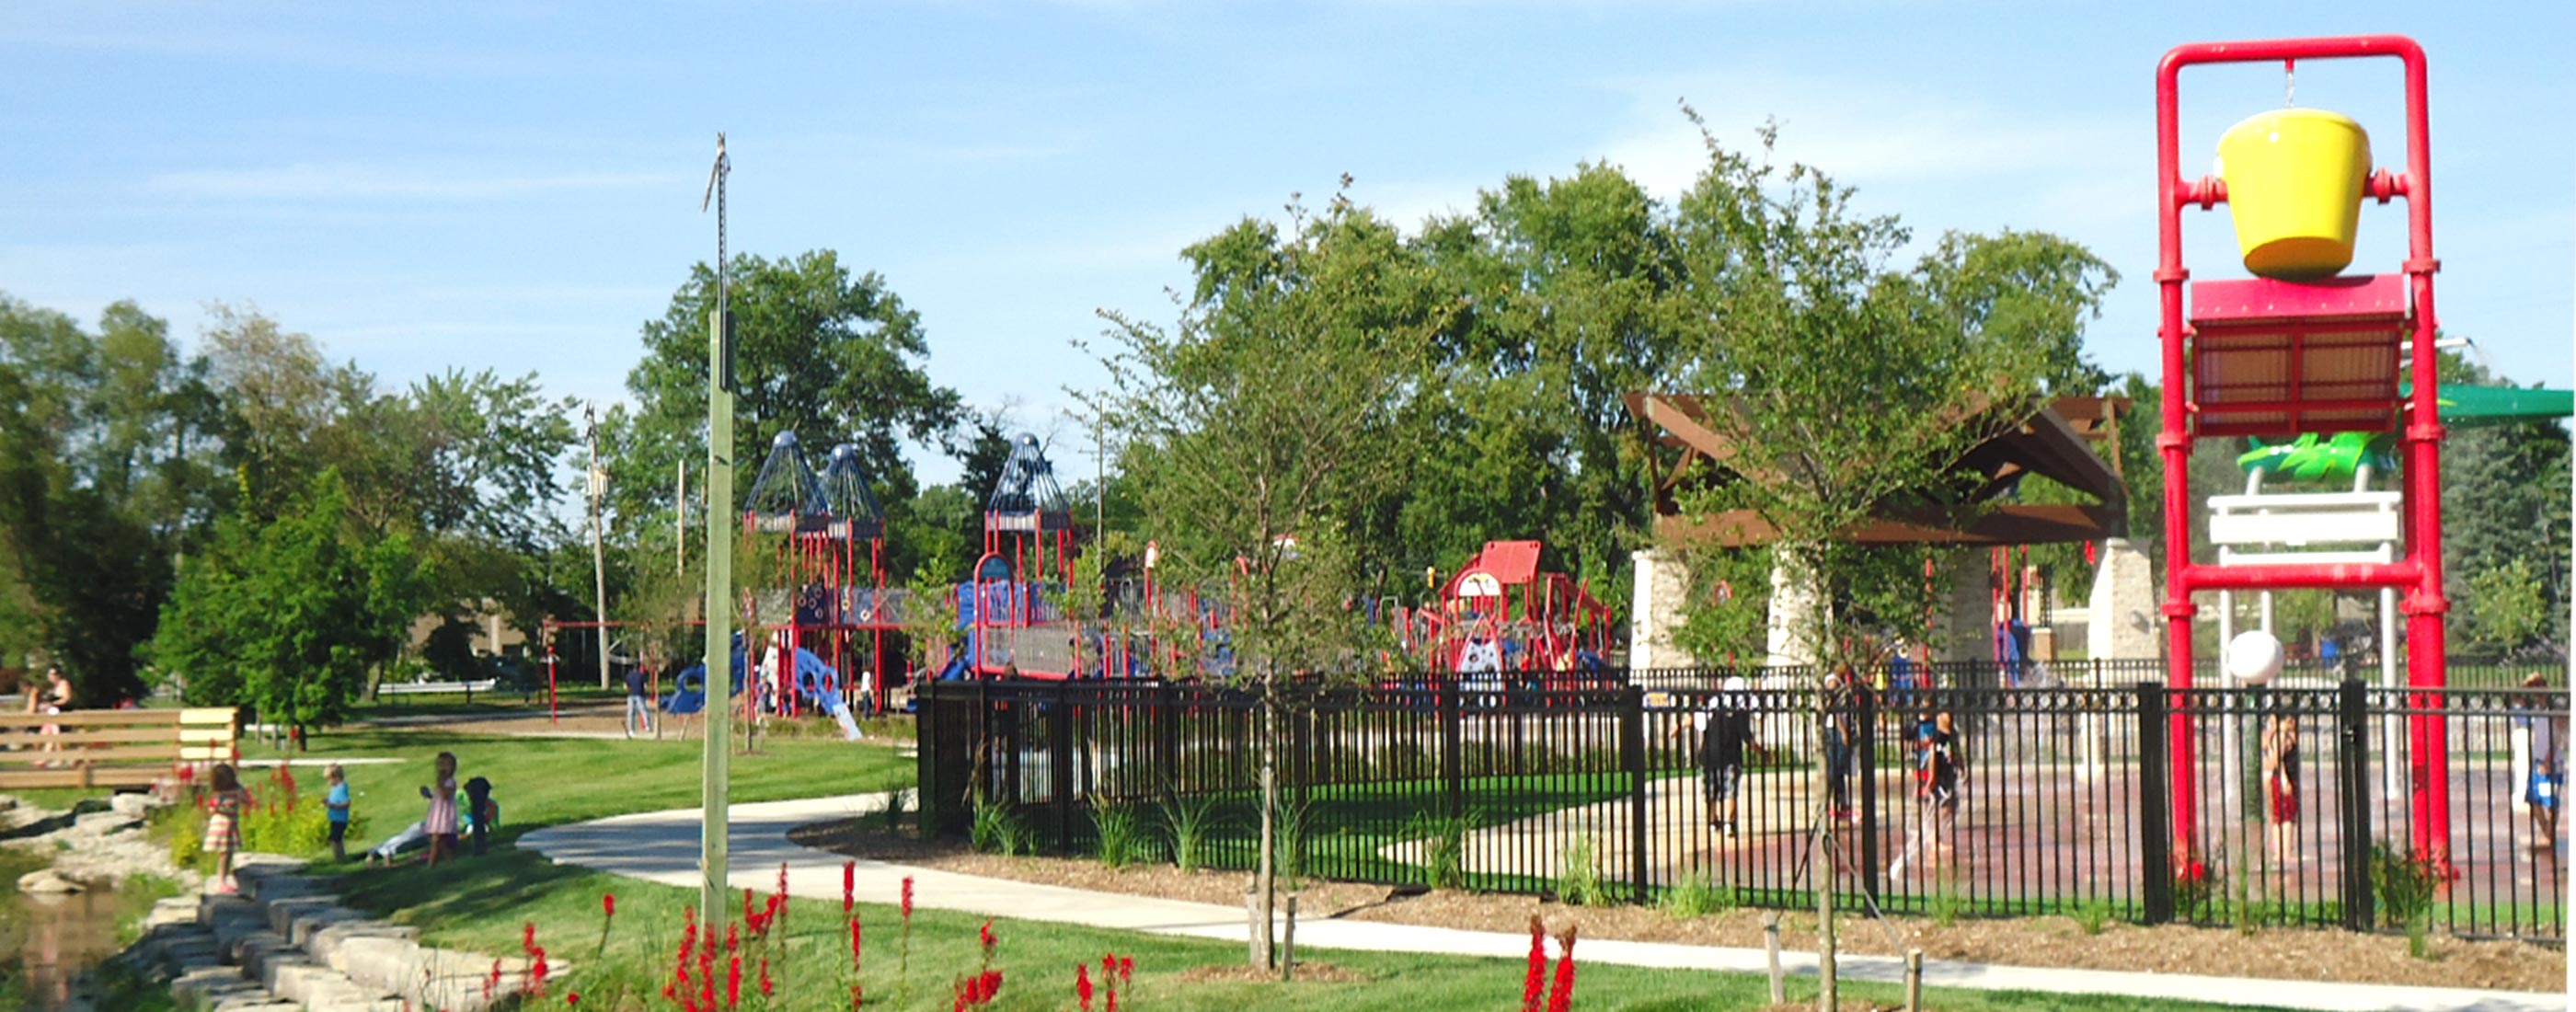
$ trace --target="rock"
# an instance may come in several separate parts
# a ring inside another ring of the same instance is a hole
[[[81,884],[62,875],[49,867],[28,873],[19,878],[17,885],[21,892],[41,895],[79,892],[84,888]]]
[[[111,810],[116,813],[136,819],[144,818],[160,806],[157,799],[150,794],[138,793],[115,794],[110,800]]]
[[[73,824],[74,831],[97,836],[104,836],[141,826],[140,818],[112,810],[86,813],[75,816]]]

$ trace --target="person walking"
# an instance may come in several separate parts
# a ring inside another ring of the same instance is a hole
[[[211,795],[206,802],[208,814],[201,851],[216,855],[215,891],[228,894],[239,891],[233,874],[235,858],[241,844],[239,821],[249,801],[249,794],[241,785],[235,768],[230,763],[217,763],[210,772]]]
[[[1718,692],[1709,697],[1688,726],[1700,739],[1700,757],[1706,817],[1712,830],[1730,839],[1738,835],[1737,801],[1747,750],[1760,750],[1753,733],[1752,704],[1744,677],[1729,675]],[[1685,729],[1676,726],[1675,735]]]
[[[1907,863],[1919,853],[1926,865],[1939,866],[1941,851],[1946,847],[1960,807],[1961,770],[1954,720],[1950,713],[1942,711],[1918,727],[1917,800],[1921,813],[1917,836],[1891,865],[1887,872],[1891,881],[1903,875]]]

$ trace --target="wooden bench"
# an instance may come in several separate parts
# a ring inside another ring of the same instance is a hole
[[[0,714],[0,772],[0,790],[40,788],[147,787],[171,775],[176,767],[238,760],[238,712],[230,707],[75,711],[54,715]],[[40,730],[49,725],[58,729],[51,734]]]
[[[374,697],[417,695],[444,695],[463,694],[467,703],[471,703],[475,693],[482,692],[488,694],[500,684],[495,678],[482,680],[403,683],[379,683],[373,690]]]

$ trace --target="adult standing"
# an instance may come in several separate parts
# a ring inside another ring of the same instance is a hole
[[[2516,720],[2527,725],[2529,737],[2529,768],[2523,798],[2530,807],[2535,832],[2531,850],[2555,852],[2559,807],[2565,784],[2564,752],[2566,732],[2566,718],[2527,713]],[[2535,672],[2524,680],[2523,688],[2537,690],[2548,688],[2546,676]],[[2535,710],[2547,706],[2545,701],[2525,700],[2520,704]]]
[[[1853,818],[1850,790],[1857,703],[1852,672],[1848,665],[1841,665],[1823,681],[1825,736],[1825,755],[1834,819],[1839,822],[1850,822]]]

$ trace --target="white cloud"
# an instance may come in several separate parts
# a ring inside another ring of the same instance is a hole
[[[155,175],[145,185],[154,192],[183,197],[235,199],[293,198],[302,199],[405,199],[455,201],[484,201],[547,194],[674,187],[686,181],[686,174],[669,172],[579,172],[524,174],[496,174],[461,168],[446,169],[361,163],[300,163],[257,169],[180,171]]]
[[[1659,196],[1678,195],[1706,166],[1707,154],[1698,131],[1679,114],[1675,99],[1686,98],[1705,117],[1721,144],[1740,152],[1758,149],[1757,131],[1766,120],[1780,125],[1776,159],[1814,164],[1840,182],[1883,184],[2006,178],[2091,177],[2118,172],[2130,155],[2153,139],[2130,125],[2104,120],[2039,118],[2011,115],[1977,102],[1944,95],[1917,82],[1855,85],[1847,79],[1829,81],[1754,73],[1621,82],[1613,87],[1637,96],[1630,126],[1588,154],[1620,166]]]

